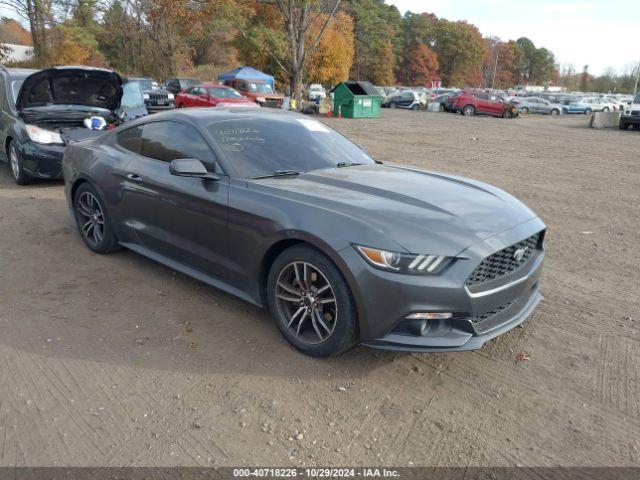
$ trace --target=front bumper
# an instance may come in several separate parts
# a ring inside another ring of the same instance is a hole
[[[151,102],[145,102],[145,106],[148,112],[154,112],[174,109],[175,105],[174,101],[171,101],[167,104],[159,104]]]
[[[632,115],[622,115],[620,119],[621,126],[622,125],[633,126],[635,127],[640,126],[640,116]]]
[[[31,177],[42,179],[62,179],[62,170],[61,166],[65,145],[46,145],[38,144],[32,141],[28,141],[18,146],[19,153],[25,170]]]
[[[361,341],[363,345],[383,349],[425,352],[457,351],[481,348],[484,343],[522,323],[531,313],[542,298],[539,291],[540,279],[544,257],[544,250],[537,250],[523,267],[512,274],[489,284],[486,290],[465,288],[465,281],[484,258],[543,230],[545,225],[536,218],[470,247],[459,255],[459,259],[439,275],[429,276],[403,275],[376,269],[368,265],[351,246],[339,252],[352,273],[356,286],[352,288],[358,307]],[[451,312],[454,316],[449,319],[428,321],[426,330],[422,334],[412,333],[405,327],[408,315],[418,312]]]

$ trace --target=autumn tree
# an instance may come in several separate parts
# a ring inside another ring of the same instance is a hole
[[[334,85],[349,78],[349,74],[355,55],[353,30],[354,24],[352,17],[344,12],[338,12],[333,21],[327,29],[310,60],[307,75],[307,80],[329,85]],[[312,36],[322,25],[325,20],[321,15],[312,27]]]
[[[49,34],[54,23],[54,8],[57,3],[55,0],[0,0],[0,6],[7,7],[14,11],[22,18],[28,21],[33,43],[35,60],[39,64],[44,65],[50,61],[50,55]]]
[[[434,44],[433,49],[438,56],[442,81],[449,86],[458,86],[462,87],[468,85],[478,86],[482,81],[482,70],[485,54],[485,47],[482,36],[476,27],[466,22],[452,22],[441,19],[437,24],[434,34]]]
[[[14,19],[3,17],[0,21],[0,43],[6,43],[20,45],[32,45],[31,33],[23,27],[19,22]]]
[[[439,65],[437,55],[427,47],[424,43],[414,42],[407,50],[403,64],[401,81],[408,85],[425,85],[428,81],[436,80],[439,74]]]

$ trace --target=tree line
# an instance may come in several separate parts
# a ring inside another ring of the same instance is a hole
[[[397,8],[379,0],[0,0],[0,5],[12,8],[27,24],[36,54],[30,65],[79,64],[110,67],[126,74],[147,75],[161,80],[176,75],[212,78],[221,71],[243,64],[253,66],[275,76],[279,87],[299,94],[305,82],[333,85],[345,79],[366,80],[378,85],[420,85],[439,80],[447,86],[509,89],[518,84],[571,83],[571,75],[560,70],[551,51],[536,46],[527,38],[504,41],[495,37],[484,37],[475,25],[462,21],[449,21],[428,13],[401,15]],[[0,39],[25,37],[17,22],[4,18],[0,24]]]

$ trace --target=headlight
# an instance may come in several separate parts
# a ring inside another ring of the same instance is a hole
[[[168,94],[168,99],[171,100],[175,99],[174,98],[174,95],[171,93]]]
[[[439,273],[448,265],[453,261],[453,257],[439,255],[417,254],[409,254],[393,252],[360,246],[355,246],[356,249],[366,261],[374,267],[389,271],[400,273],[418,275],[431,275]]]
[[[150,95],[146,93],[143,94],[143,98],[144,100],[148,100],[150,99]]]
[[[26,131],[30,139],[35,142],[41,144],[64,144],[61,136],[59,133],[48,130],[43,129],[34,125],[26,125]]]
[[[256,100],[257,102],[264,103],[266,100],[266,98],[264,97],[257,97]]]

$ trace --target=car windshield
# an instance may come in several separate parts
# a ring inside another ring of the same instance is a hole
[[[219,88],[213,87],[211,88],[206,88],[209,95],[215,98],[244,98],[241,94],[235,90],[228,88]]]
[[[12,81],[11,85],[12,87],[13,101],[13,105],[15,106],[19,92],[24,82],[24,79],[19,79],[21,80],[16,80]]]
[[[270,93],[274,93],[274,92],[270,84],[265,83],[253,82],[249,82],[248,87],[250,92]]]
[[[123,86],[123,94],[121,102],[121,106],[124,108],[132,109],[145,107],[142,90],[140,81],[133,80],[131,81],[127,81]]]
[[[639,94],[633,99],[633,103],[636,104],[640,104],[640,94]]]
[[[160,89],[160,87],[157,82],[150,80],[144,79],[139,81],[141,86],[142,90],[155,90]]]
[[[282,118],[272,117],[265,119],[248,117],[214,122],[208,125],[209,131],[218,145],[225,151],[228,158],[241,177],[248,178],[274,174],[278,172],[305,172],[336,167],[339,163],[344,165],[357,164],[371,164],[375,161],[359,147],[343,136],[318,121],[310,119],[283,115]]]

